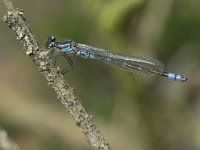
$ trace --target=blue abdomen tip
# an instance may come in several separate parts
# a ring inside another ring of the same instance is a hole
[[[177,81],[178,82],[187,82],[188,80],[189,79],[185,77],[174,73],[168,73],[168,79]]]

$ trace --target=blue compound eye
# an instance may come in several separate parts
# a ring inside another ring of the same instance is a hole
[[[54,47],[55,43],[54,42],[56,41],[56,37],[54,36],[49,36],[49,37],[46,43],[46,48],[50,49],[50,48]]]
[[[46,43],[46,48],[49,49],[53,46],[52,42],[48,40]]]
[[[51,43],[49,43],[48,48],[54,47],[53,46],[53,44]]]
[[[52,42],[55,42],[56,41],[56,37],[54,36],[50,36],[48,40]]]

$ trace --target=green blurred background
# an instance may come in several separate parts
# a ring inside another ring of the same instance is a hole
[[[66,80],[70,82],[71,86],[77,88],[76,92],[88,113],[93,115],[95,122],[105,137],[110,143],[112,148],[116,150],[200,150],[200,108],[200,18],[200,4],[198,0],[123,0],[40,0],[29,1],[25,0],[14,1],[15,6],[24,10],[33,33],[39,40],[42,46],[49,35],[56,35],[59,40],[69,39],[90,45],[120,52],[156,58],[164,62],[167,71],[183,74],[190,78],[189,83],[183,84],[153,76],[133,74],[111,65],[93,60],[86,60],[81,58],[71,57],[74,62],[74,69],[65,75]],[[31,61],[22,50],[22,44],[17,41],[14,33],[10,31],[7,25],[1,21],[0,28],[0,126],[6,130],[10,136],[22,149],[37,150],[87,150],[91,148],[69,114],[65,112],[64,106],[58,101],[54,92],[48,85],[46,81]],[[0,8],[0,16],[4,16],[5,10],[2,2]]]

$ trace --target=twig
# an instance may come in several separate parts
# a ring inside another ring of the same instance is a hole
[[[19,150],[19,149],[18,145],[11,140],[8,136],[6,132],[5,130],[4,132],[4,130],[0,128],[0,150]]]
[[[39,44],[35,37],[31,32],[29,27],[26,21],[23,10],[15,9],[12,3],[8,0],[4,0],[5,5],[8,10],[4,17],[3,16],[3,21],[7,23],[10,28],[16,33],[17,39],[23,43],[24,48],[25,52],[33,61],[40,71],[48,81],[48,85],[54,89],[60,102],[65,105],[66,109],[73,117],[77,125],[85,136],[87,140],[95,150],[110,150],[109,144],[105,140],[103,136],[102,136],[94,123],[91,115],[87,114],[81,103],[77,98],[74,93],[74,89],[69,86],[64,79],[59,68],[55,66],[49,56],[49,51],[45,51]]]

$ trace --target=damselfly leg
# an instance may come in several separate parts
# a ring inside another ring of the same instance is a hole
[[[56,51],[53,46],[54,46],[55,38],[53,37],[49,37],[46,43],[46,48],[51,49],[50,53],[48,54],[50,54],[50,58],[53,62],[54,66],[55,64],[56,66],[58,57],[64,56],[64,57],[67,61],[69,63],[69,67],[64,67],[66,68],[62,69],[61,73],[64,75],[66,73],[72,70],[73,68],[73,62],[71,58],[66,54],[65,53],[57,54],[56,55]]]

